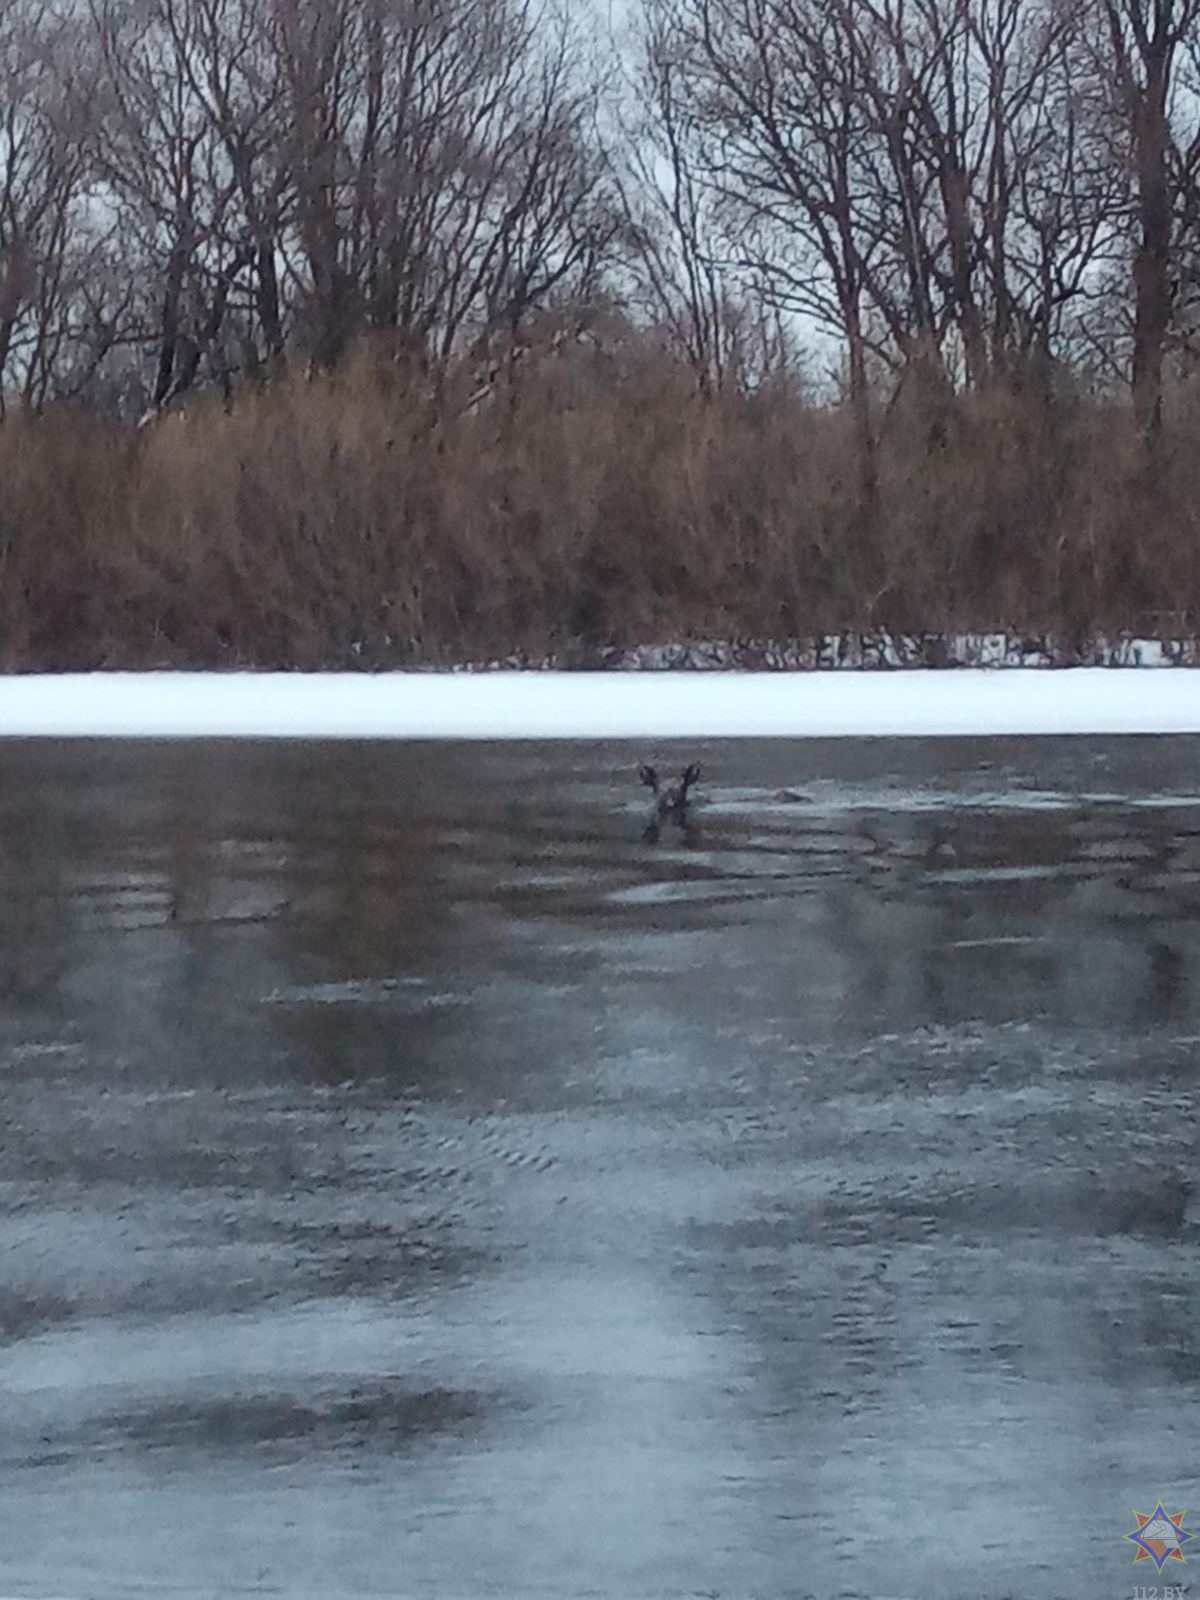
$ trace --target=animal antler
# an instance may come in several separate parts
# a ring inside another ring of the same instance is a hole
[[[659,791],[659,780],[655,768],[647,764],[639,766],[639,777],[642,784],[652,789],[656,795]]]

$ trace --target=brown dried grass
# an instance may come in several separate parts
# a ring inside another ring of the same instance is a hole
[[[866,502],[849,417],[782,379],[755,393],[700,394],[688,370],[632,340],[615,350],[569,350],[528,359],[473,406],[468,373],[448,373],[440,385],[364,353],[329,377],[288,376],[231,404],[204,398],[139,430],[68,408],[0,423],[0,665],[10,670],[149,665],[380,666],[671,638],[805,635],[871,628],[935,632],[1004,629],[1076,638],[1122,630],[1193,632],[1200,607],[1200,470],[1192,445],[1200,419],[1200,394],[1182,390],[1152,455],[1121,405],[1015,386],[945,404],[935,422],[901,399],[877,409],[876,500]]]

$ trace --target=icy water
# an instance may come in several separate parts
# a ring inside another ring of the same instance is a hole
[[[657,754],[705,763],[704,803],[693,829],[650,837],[633,767],[651,752],[612,746],[5,745],[0,751],[0,1263],[0,1593],[37,1597],[582,1597],[1124,1597],[1186,1583],[1197,1564],[1133,1565],[1134,1510],[1200,1513],[1200,1201],[1195,1129],[1200,1030],[1200,741],[726,745]]]

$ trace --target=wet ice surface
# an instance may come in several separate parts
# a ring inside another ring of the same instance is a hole
[[[0,1149],[0,1591],[22,1595],[547,1596],[1124,1596],[1132,1593],[1131,1511],[1195,1506],[1200,1349],[1195,1084],[1200,1048],[1200,741],[1116,741],[700,747],[707,783],[694,830],[648,837],[629,747],[8,746],[0,770],[0,1074],[5,1108]]]

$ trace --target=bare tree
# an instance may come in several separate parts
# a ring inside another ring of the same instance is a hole
[[[859,80],[873,135],[864,150],[862,204],[880,241],[878,268],[871,279],[874,301],[906,363],[916,360],[946,383],[960,377],[970,388],[989,384],[1035,344],[1047,356],[1070,303],[1084,291],[1113,229],[1113,185],[1096,182],[1094,141],[1089,144],[1072,96],[1072,15],[1063,6],[1038,0],[842,0],[858,53]]]
[[[1176,300],[1180,251],[1197,222],[1195,199],[1200,160],[1200,110],[1194,73],[1200,12],[1200,0],[1097,0],[1089,19],[1100,87],[1107,90],[1114,118],[1118,158],[1123,157],[1132,176],[1133,402],[1139,425],[1147,435],[1154,435],[1161,425],[1164,366]]]
[[[295,195],[289,259],[314,358],[328,365],[360,331],[384,330],[413,352],[443,360],[462,340],[495,325],[509,328],[555,293],[593,277],[615,233],[615,211],[606,195],[604,164],[589,130],[595,91],[579,76],[577,39],[563,16],[527,0],[344,0],[335,8],[314,0],[279,0]]]
[[[702,392],[721,387],[729,375],[733,354],[732,274],[723,267],[724,248],[715,198],[704,171],[702,149],[681,62],[666,16],[660,8],[648,8],[641,14],[632,47],[636,57],[626,93],[629,105],[620,107],[626,173],[618,181],[638,268],[642,301],[651,319],[668,330],[671,345],[693,368]]]
[[[880,231],[867,203],[863,154],[871,135],[872,112],[862,93],[860,46],[846,8],[813,0],[650,0],[651,34],[676,65],[683,114],[696,137],[706,183],[719,202],[729,263],[753,275],[776,305],[845,341],[847,393],[857,438],[862,508],[868,519],[875,513],[875,455],[870,402],[871,313],[880,304]]]
[[[1110,264],[1120,226],[1121,182],[1088,104],[1078,91],[1080,19],[1075,0],[646,0],[649,68],[659,62],[659,123],[667,154],[655,170],[678,173],[674,226],[686,230],[695,194],[719,194],[731,260],[752,268],[777,302],[844,341],[851,397],[866,450],[866,393],[869,368],[922,374],[934,390],[985,385],[1033,348],[1048,358]]]
[[[254,278],[249,323],[243,330],[255,366],[262,359],[276,364],[284,353],[285,329],[279,282],[279,255],[288,220],[291,195],[277,16],[268,0],[162,0],[162,17],[176,69],[205,118],[211,138],[222,154],[233,196],[224,217],[225,240],[204,331],[208,344],[216,340],[229,298],[246,268]]]
[[[104,134],[97,152],[97,166],[119,218],[128,257],[143,278],[145,338],[153,347],[154,376],[149,388],[151,402],[158,407],[194,382],[201,358],[220,330],[231,282],[246,263],[245,246],[229,244],[230,222],[236,199],[236,183],[203,101],[194,93],[193,78],[199,59],[198,14],[190,8],[185,18],[170,0],[97,0],[93,19],[106,82]]]
[[[109,225],[89,182],[95,125],[90,109],[94,80],[77,19],[69,12],[61,15],[43,0],[0,0],[0,413],[7,393],[17,392],[33,407],[58,390],[67,370],[81,383],[116,338],[120,302],[101,266]]]

